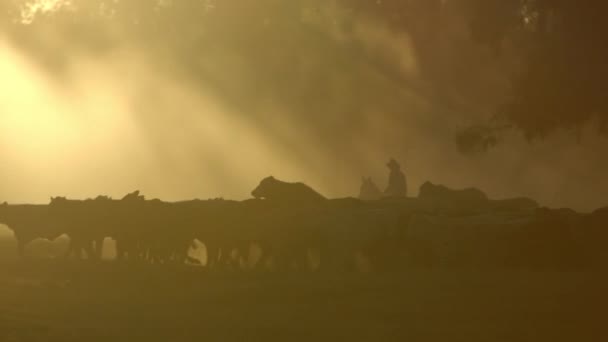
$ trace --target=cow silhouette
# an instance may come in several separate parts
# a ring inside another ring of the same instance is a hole
[[[306,202],[317,202],[326,200],[326,197],[325,197],[307,185],[300,182],[290,183],[278,180],[272,176],[270,176],[263,179],[257,187],[252,191],[252,195],[256,198],[261,198],[269,200],[278,200],[286,202],[297,202],[301,203]]]

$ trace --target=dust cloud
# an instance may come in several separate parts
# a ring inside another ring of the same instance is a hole
[[[590,210],[607,204],[601,194],[608,190],[602,153],[608,144],[590,125],[579,140],[577,132],[559,132],[540,141],[529,141],[515,129],[500,131],[493,149],[480,153],[464,154],[454,140],[463,129],[493,116],[509,89],[509,74],[517,67],[517,51],[505,43],[503,57],[497,57],[491,49],[474,42],[459,12],[441,11],[433,21],[434,31],[430,31],[423,16],[410,15],[410,29],[397,29],[371,16],[353,13],[336,1],[298,13],[295,24],[275,13],[249,15],[264,20],[254,28],[243,10],[227,20],[219,2],[210,8],[202,47],[184,47],[188,42],[165,32],[146,35],[115,21],[104,22],[87,33],[104,43],[83,43],[64,33],[65,27],[51,23],[36,25],[41,15],[75,6],[69,2],[35,2],[17,32],[28,31],[29,41],[19,41],[16,31],[7,29],[0,42],[0,177],[1,201],[45,203],[54,194],[82,199],[102,194],[119,197],[137,188],[148,196],[171,200],[218,197],[245,199],[261,178],[270,175],[289,181],[303,181],[330,197],[355,196],[362,176],[371,176],[382,188],[387,182],[386,162],[391,156],[402,162],[413,197],[419,185],[428,180],[457,188],[476,186],[493,197],[530,196],[547,206]],[[286,30],[277,32],[273,25]]]

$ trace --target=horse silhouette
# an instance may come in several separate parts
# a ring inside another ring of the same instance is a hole
[[[381,191],[373,181],[370,177],[362,177],[362,182],[358,198],[361,200],[377,200],[383,197],[383,193]]]

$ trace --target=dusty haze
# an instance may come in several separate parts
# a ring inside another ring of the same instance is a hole
[[[171,32],[136,34],[117,21],[107,21],[82,34],[92,47],[77,41],[58,24],[36,22],[54,10],[80,15],[64,8],[78,5],[78,1],[32,1],[39,6],[22,13],[18,31],[13,23],[0,37],[0,201],[46,203],[51,195],[85,198],[103,194],[118,197],[138,188],[145,196],[173,200],[217,197],[246,199],[261,178],[270,175],[289,181],[303,181],[330,197],[356,196],[361,176],[371,176],[383,188],[389,174],[384,164],[392,156],[403,164],[412,196],[425,180],[458,188],[476,186],[494,197],[529,196],[550,207],[572,207],[585,212],[608,204],[604,195],[608,190],[606,152],[608,142],[596,132],[592,121],[581,132],[558,131],[541,140],[527,141],[517,129],[504,131],[496,147],[484,153],[462,153],[454,139],[461,130],[492,117],[509,89],[508,76],[518,68],[518,51],[505,41],[501,58],[489,47],[473,42],[460,13],[447,5],[434,19],[435,34],[412,8],[410,31],[396,29],[363,14],[352,14],[336,2],[298,14],[297,20],[281,17],[282,13],[259,13],[250,7],[226,16],[220,3],[209,2],[209,12],[205,19],[204,44],[190,52]],[[251,27],[251,17],[260,19],[259,26]],[[87,33],[100,39],[104,45],[88,39]]]

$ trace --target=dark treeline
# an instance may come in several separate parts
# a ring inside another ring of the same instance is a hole
[[[580,214],[567,209],[555,210],[541,208],[532,200],[525,198],[493,200],[477,189],[453,190],[426,182],[421,188],[418,198],[386,197],[376,200],[361,200],[353,198],[327,199],[303,183],[286,183],[269,176],[252,192],[254,199],[239,201],[219,199],[186,201],[169,203],[158,200],[147,200],[136,191],[117,201],[104,196],[86,200],[71,200],[57,196],[47,205],[0,205],[0,221],[13,230],[22,255],[27,243],[40,238],[52,240],[64,234],[71,238],[67,255],[84,256],[91,261],[100,260],[104,238],[116,239],[118,260],[159,264],[182,264],[188,261],[188,250],[196,239],[205,244],[208,268],[248,268],[264,269],[270,265],[276,270],[352,270],[357,257],[366,257],[375,271],[389,270],[396,271],[412,267],[446,267],[575,268],[601,265],[608,261],[603,245],[608,239],[605,229],[608,211],[602,208],[591,214]],[[258,245],[263,255],[255,262],[249,260],[249,249],[254,244]],[[317,252],[321,260],[315,265],[310,259],[311,252]]]

